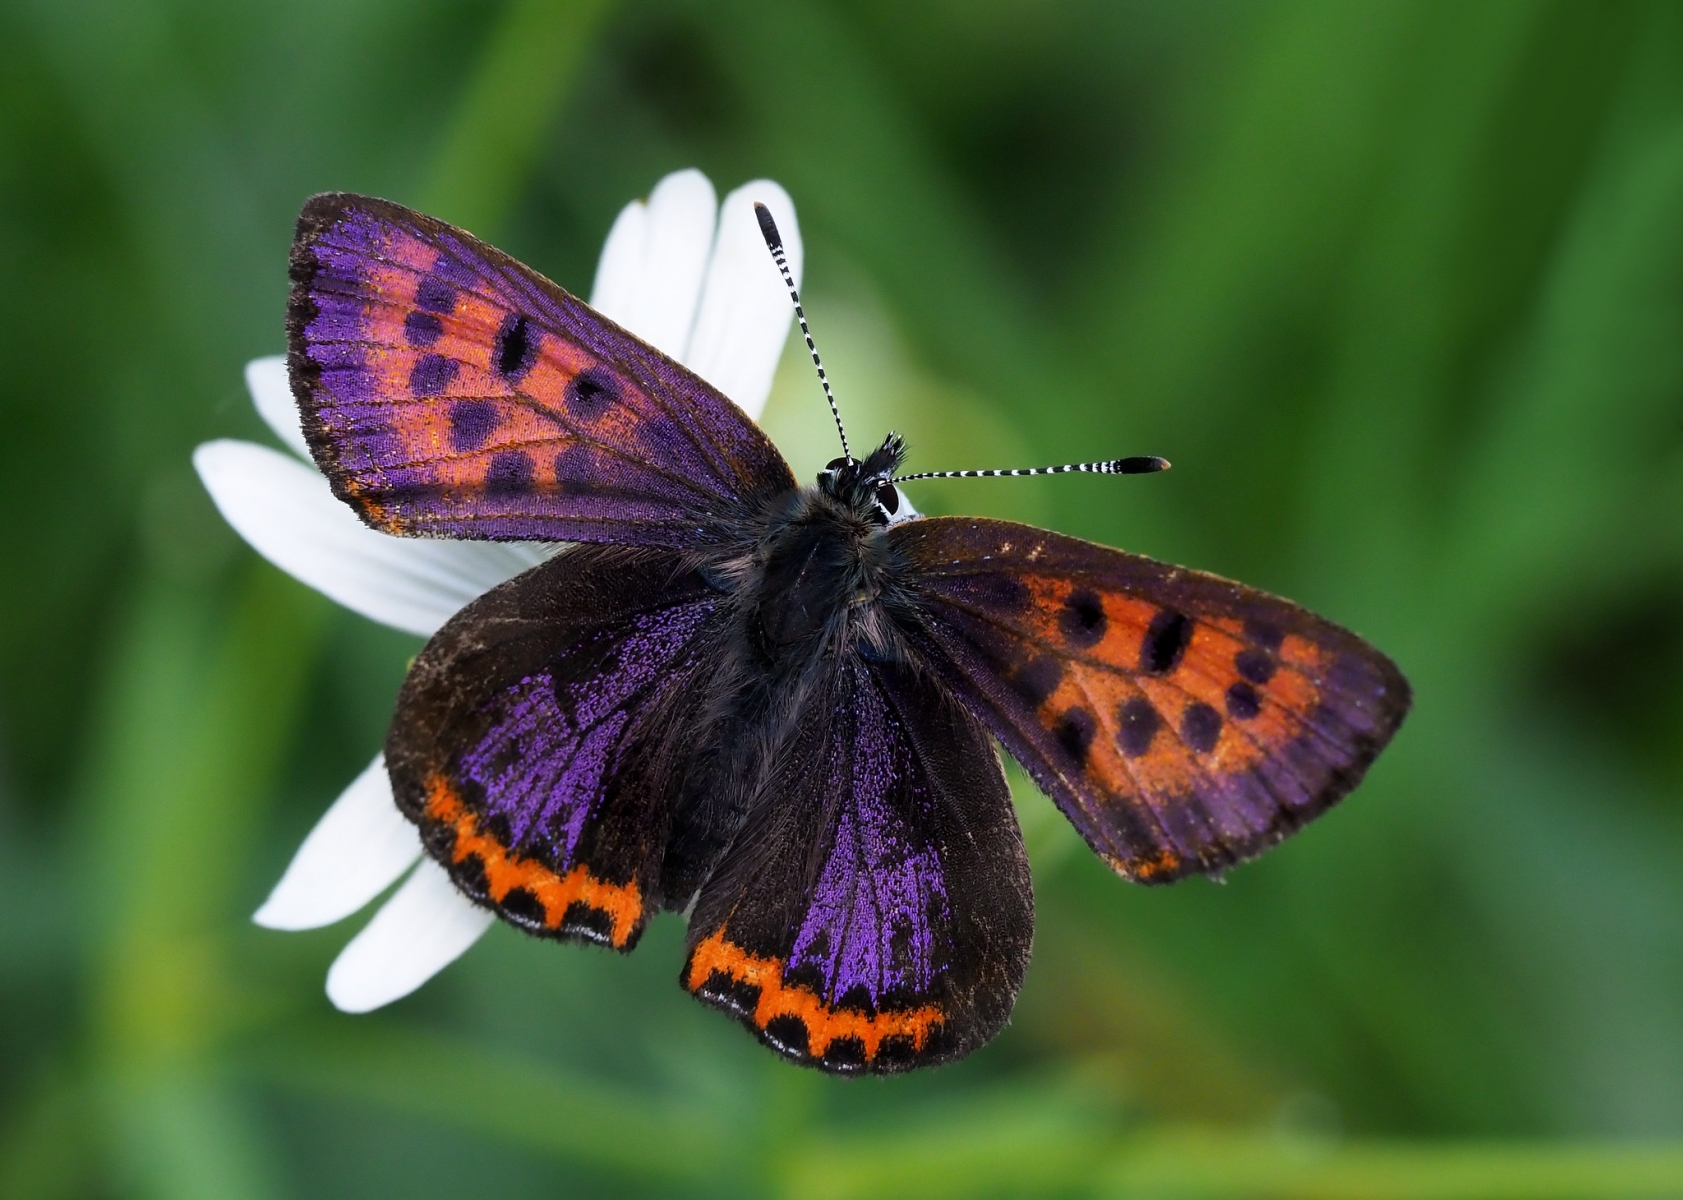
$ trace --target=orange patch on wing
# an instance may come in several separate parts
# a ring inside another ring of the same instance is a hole
[[[715,971],[760,990],[752,1020],[761,1029],[780,1016],[798,1017],[808,1033],[808,1054],[821,1058],[834,1040],[851,1037],[863,1043],[867,1060],[873,1060],[883,1039],[895,1036],[909,1037],[921,1052],[932,1030],[945,1020],[942,1009],[931,1005],[911,1010],[882,1012],[874,1016],[829,1006],[808,987],[784,984],[780,960],[754,956],[725,939],[722,928],[698,944],[692,956],[685,984],[688,991],[697,992]]]
[[[1261,654],[1240,620],[1188,612],[1191,633],[1170,667],[1160,672],[1146,668],[1153,622],[1166,610],[1162,605],[1124,593],[1081,589],[1103,610],[1102,624],[1088,617],[1072,628],[1073,596],[1080,585],[1063,577],[1024,576],[1035,603],[1013,623],[1021,637],[1056,654],[1064,666],[1055,685],[1036,710],[1041,726],[1059,738],[1091,732],[1082,746],[1080,773],[1103,793],[1152,813],[1162,799],[1206,792],[1212,782],[1254,771],[1268,758],[1307,733],[1309,715],[1322,698],[1317,682],[1329,668],[1331,652],[1299,634],[1289,634],[1268,654],[1276,666],[1261,683],[1239,668],[1242,653]],[[1143,699],[1160,722],[1143,753],[1123,747],[1138,730],[1124,730],[1125,708]],[[1182,864],[1172,851],[1154,857],[1112,861],[1111,866],[1138,880],[1177,873]],[[1233,688],[1248,689],[1249,703],[1229,704]]]
[[[606,445],[629,445],[646,419],[647,396],[623,379],[618,403],[595,415],[566,411],[566,388],[578,374],[598,364],[588,353],[555,337],[541,336],[535,361],[514,387],[493,368],[497,332],[508,310],[468,290],[458,291],[451,312],[435,314],[442,332],[428,345],[410,345],[404,322],[418,308],[417,292],[433,264],[430,259],[374,268],[367,275],[367,285],[376,298],[365,307],[367,351],[366,366],[389,413],[384,419],[400,439],[409,462],[424,463],[437,485],[472,490],[483,487],[495,454],[505,449],[542,447],[547,452],[534,455],[531,487],[539,492],[561,486],[555,475],[555,452],[581,435]],[[456,450],[451,443],[451,400],[483,400],[495,405],[490,435],[471,450]],[[410,380],[418,361],[435,355],[454,363],[454,374],[435,395],[414,396]],[[402,513],[374,512],[387,526],[403,524]]]
[[[523,889],[535,896],[544,909],[546,927],[559,930],[568,909],[575,901],[607,914],[612,921],[611,945],[624,948],[644,908],[636,881],[617,886],[597,879],[581,864],[562,876],[537,862],[514,854],[494,838],[479,832],[476,816],[467,810],[447,780],[435,774],[429,781],[426,815],[453,827],[456,837],[453,859],[457,864],[476,854],[484,865],[490,899],[500,904],[512,889]]]
[[[1101,858],[1116,873],[1135,880],[1148,881],[1161,875],[1174,873],[1183,864],[1181,856],[1165,846],[1152,856],[1132,859],[1126,859],[1112,854],[1101,854]]]
[[[1174,668],[1160,675],[1139,668],[1150,624],[1164,609],[1155,603],[1112,592],[1096,594],[1105,615],[1103,635],[1092,646],[1069,646],[1057,619],[1075,586],[1065,579],[1032,576],[1026,580],[1035,599],[1034,616],[1024,622],[1031,637],[1062,655],[1069,666],[1059,684],[1037,710],[1044,726],[1052,730],[1072,708],[1083,708],[1096,719],[1096,734],[1089,751],[1087,773],[1106,790],[1123,795],[1135,791],[1135,782],[1149,790],[1184,791],[1195,786],[1201,772],[1235,773],[1252,768],[1272,748],[1301,735],[1301,719],[1321,697],[1313,680],[1326,666],[1322,649],[1301,636],[1287,636],[1276,655],[1280,667],[1265,684],[1253,685],[1260,705],[1256,716],[1236,721],[1227,712],[1226,691],[1242,680],[1235,657],[1250,645],[1241,635],[1241,622],[1191,614],[1192,635]],[[1121,705],[1142,694],[1168,726],[1146,755],[1125,761],[1116,749]],[[1194,758],[1175,735],[1193,705],[1205,705],[1223,718],[1216,746]]]
[[[421,308],[418,291],[435,270],[442,253],[416,239],[396,234],[384,246],[385,260],[372,263],[362,275],[363,368],[371,379],[373,402],[384,410],[380,418],[395,436],[403,462],[424,466],[430,485],[470,493],[484,488],[498,453],[517,449],[529,452],[532,492],[557,491],[563,486],[556,473],[556,452],[582,438],[608,446],[631,445],[650,416],[651,401],[634,383],[620,378],[617,402],[596,413],[567,410],[567,387],[577,375],[599,363],[588,352],[559,338],[540,334],[535,358],[515,385],[496,369],[497,332],[510,309],[467,288],[456,289],[448,312],[428,311],[439,332],[423,344],[412,342],[404,323]],[[409,515],[401,503],[382,503],[370,494],[370,484],[347,480],[343,483],[370,522],[393,533],[412,532]],[[492,406],[483,440],[461,449],[452,440],[453,404],[461,400],[483,401]],[[412,382],[418,364],[426,368],[428,359],[444,359],[450,373],[423,396],[414,394]]]

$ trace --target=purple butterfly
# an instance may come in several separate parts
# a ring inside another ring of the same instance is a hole
[[[518,263],[461,231],[384,201],[326,194],[305,205],[293,251],[288,368],[309,448],[336,493],[372,528],[399,536],[580,542],[469,603],[433,636],[405,680],[385,750],[392,792],[432,858],[474,903],[533,934],[630,948],[657,911],[690,912],[684,987],[737,1017],[780,1054],[833,1071],[893,1071],[954,1059],[987,1042],[1006,1022],[1028,963],[1033,921],[1028,869],[994,738],[1004,743],[1115,870],[1147,883],[1220,870],[1269,846],[1345,795],[1402,721],[1409,689],[1390,661],[1352,635],[1284,601],[1223,581],[1005,521],[916,517],[897,485],[905,448],[894,434],[859,459],[847,448],[805,489],[747,415],[703,378]],[[760,229],[793,298],[796,289],[774,218],[761,207]],[[1167,465],[1142,458],[1083,467],[1130,473]]]

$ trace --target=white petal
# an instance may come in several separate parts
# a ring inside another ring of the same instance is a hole
[[[327,974],[326,991],[331,1002],[342,1011],[354,1013],[368,1012],[409,994],[466,951],[485,932],[494,919],[491,913],[472,904],[455,888],[442,868],[430,858],[424,858],[413,874],[337,957]]]
[[[603,250],[592,295],[592,306],[671,357],[681,357],[688,341],[708,260],[713,247],[717,205],[713,186],[701,172],[691,169],[667,175],[656,187],[645,204],[634,201],[617,219]]]
[[[308,462],[312,458],[302,431],[299,412],[291,390],[285,356],[270,356],[252,360],[245,366],[245,378],[249,393],[259,414],[285,445]]]
[[[785,190],[770,180],[757,180],[734,190],[721,205],[718,233],[690,343],[682,361],[722,391],[754,419],[763,411],[793,316],[789,293],[764,242],[752,205],[757,201],[766,204],[776,221],[797,287],[802,277],[803,249],[794,207]]]
[[[596,310],[623,324],[626,316],[634,311],[636,297],[640,284],[642,259],[647,239],[648,211],[645,201],[635,200],[625,206],[616,219],[603,246],[589,302]]]
[[[284,454],[250,443],[223,439],[198,446],[193,464],[222,515],[253,548],[281,569],[343,605],[371,619],[415,634],[430,635],[470,599],[543,560],[547,550],[533,545],[399,538],[369,529],[332,493],[326,480],[313,469]]]
[[[421,848],[416,828],[396,808],[382,754],[346,788],[306,837],[276,887],[252,919],[258,925],[277,930],[304,930],[331,924],[359,910],[394,881],[419,858]]]

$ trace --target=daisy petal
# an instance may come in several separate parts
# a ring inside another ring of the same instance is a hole
[[[623,324],[625,316],[633,312],[640,283],[642,259],[647,239],[648,209],[645,201],[635,200],[625,206],[616,219],[604,244],[597,268],[589,303],[596,310]]]
[[[308,462],[312,458],[301,427],[299,412],[291,389],[284,356],[270,356],[252,360],[245,366],[245,381],[255,406],[261,417],[285,445]]]
[[[427,857],[357,936],[346,946],[329,969],[325,990],[332,1003],[343,1012],[368,1012],[409,994],[466,951],[485,932],[494,919],[492,913],[474,906],[457,890],[439,864]]]
[[[222,515],[253,548],[278,567],[341,604],[369,618],[408,632],[430,635],[469,600],[543,560],[546,550],[532,545],[398,538],[368,529],[331,491],[325,477],[289,456],[252,443],[221,439],[201,445],[194,452],[194,465]]]
[[[396,809],[382,755],[378,756],[345,790],[303,841],[277,886],[252,918],[257,925],[278,930],[303,930],[331,924],[359,910],[406,871],[421,854],[417,829]]]
[[[764,408],[793,315],[789,294],[766,246],[752,207],[756,201],[767,205],[778,225],[791,271],[798,286],[802,276],[803,254],[800,234],[792,201],[779,185],[766,179],[748,183],[729,194],[721,206],[717,238],[684,363],[727,395],[752,418],[758,418]]]
[[[636,201],[621,213],[605,245],[592,295],[592,306],[671,357],[681,357],[689,336],[713,244],[717,205],[713,186],[701,172],[691,169],[670,174],[660,181],[645,204]]]

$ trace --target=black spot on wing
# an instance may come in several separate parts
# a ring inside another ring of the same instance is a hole
[[[1256,685],[1266,684],[1276,672],[1277,664],[1272,655],[1264,651],[1252,649],[1238,651],[1234,660],[1235,668],[1243,678]]]
[[[900,1069],[910,1065],[919,1058],[915,1042],[911,1037],[903,1035],[891,1035],[884,1038],[879,1042],[875,1061],[879,1069]]]
[[[458,297],[457,289],[447,282],[434,276],[426,276],[420,280],[417,288],[415,301],[418,307],[431,313],[448,314],[454,310]]]
[[[755,1011],[761,995],[761,988],[753,983],[737,979],[727,972],[715,970],[710,974],[696,994],[741,1017],[751,1017]]]
[[[793,1015],[786,1014],[773,1017],[763,1028],[762,1033],[767,1042],[784,1053],[799,1057],[806,1057],[810,1054],[808,1032],[803,1020]]]
[[[1075,588],[1066,598],[1059,615],[1060,629],[1067,642],[1078,647],[1090,647],[1103,639],[1108,623],[1101,599],[1095,592],[1084,588]]]
[[[405,338],[409,344],[423,348],[432,346],[442,334],[442,321],[436,314],[420,310],[412,310],[405,316],[404,325]]]
[[[492,494],[523,494],[531,489],[534,476],[534,464],[529,454],[524,451],[511,450],[497,452],[493,457],[486,476],[486,491]]]
[[[1130,758],[1139,758],[1148,752],[1162,721],[1154,707],[1144,697],[1135,697],[1122,704],[1119,714],[1118,746],[1124,756]]]
[[[410,371],[409,386],[412,394],[418,397],[441,395],[454,380],[459,370],[459,365],[455,360],[431,353],[419,357]]]
[[[614,378],[607,372],[597,368],[591,368],[581,372],[568,383],[565,393],[565,404],[568,412],[583,420],[592,421],[600,417],[619,397]]]
[[[587,904],[580,900],[575,900],[568,905],[561,923],[561,929],[565,932],[580,936],[603,945],[612,945],[613,922],[610,914]]]
[[[1269,650],[1277,651],[1283,642],[1285,633],[1276,626],[1260,618],[1246,618],[1243,625],[1245,636],[1253,642]]]
[[[519,924],[531,927],[543,927],[547,915],[542,904],[533,892],[523,887],[517,887],[509,890],[499,903],[500,910],[516,919]]]
[[[1226,691],[1225,704],[1229,716],[1237,720],[1248,720],[1257,716],[1260,710],[1260,699],[1254,687],[1249,682],[1239,681],[1231,685]]]
[[[487,441],[497,425],[496,405],[490,400],[477,399],[456,401],[449,410],[450,441],[452,448],[459,452],[468,452],[479,449]]]
[[[1193,631],[1193,622],[1188,616],[1173,610],[1165,609],[1158,612],[1149,625],[1140,649],[1140,666],[1143,671],[1154,674],[1168,674],[1178,666],[1190,642]]]
[[[1091,714],[1080,708],[1071,708],[1060,717],[1052,732],[1059,744],[1077,765],[1084,765],[1095,731],[1095,723]]]
[[[1201,753],[1208,753],[1214,749],[1219,739],[1223,720],[1215,709],[1201,702],[1193,702],[1183,713],[1181,723],[1181,734],[1188,746]]]
[[[863,1069],[867,1061],[865,1044],[859,1038],[852,1036],[844,1036],[832,1039],[824,1051],[821,1060],[825,1067],[843,1073],[857,1072]]]
[[[452,879],[463,891],[476,898],[487,898],[489,893],[489,883],[483,859],[477,853],[469,853],[460,860],[454,862],[450,872]]]
[[[1016,689],[1032,708],[1037,708],[1048,699],[1057,688],[1064,674],[1064,664],[1052,655],[1039,655],[1022,664],[1013,674],[1012,681]]]
[[[496,336],[494,349],[496,369],[503,378],[511,383],[518,382],[530,369],[536,360],[538,345],[529,321],[523,314],[511,313],[503,319]]]

